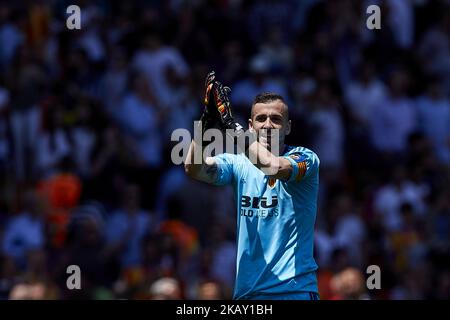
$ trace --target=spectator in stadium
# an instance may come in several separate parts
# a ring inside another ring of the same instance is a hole
[[[348,268],[335,275],[331,281],[331,285],[334,295],[330,300],[368,300],[368,295],[366,294],[365,283],[362,273],[358,269],[352,268]]]
[[[380,101],[384,100],[386,96],[386,89],[384,84],[376,77],[375,66],[372,62],[365,61],[358,69],[357,77],[344,88],[344,97],[350,112],[350,116],[352,121],[352,131],[355,131],[363,137],[367,137],[368,132],[366,131],[370,123],[370,119],[375,110],[376,104]]]
[[[412,133],[417,127],[415,109],[411,101],[407,96],[408,76],[404,70],[400,69],[395,69],[389,77],[389,90],[387,96],[384,100],[380,100],[372,110],[370,126],[371,140],[375,147],[382,155],[391,156],[397,155],[401,156],[406,150],[408,135]]]
[[[161,137],[159,128],[160,124],[160,116],[157,103],[154,96],[153,91],[149,89],[147,78],[141,73],[133,73],[129,77],[129,86],[124,98],[121,106],[114,112],[114,118],[128,137],[129,141],[134,144],[131,147],[135,149],[141,161],[145,166],[152,167],[157,167],[161,165],[162,155]]]
[[[214,281],[204,281],[199,284],[198,291],[198,295],[195,299],[202,300],[223,300],[224,298],[220,284]]]
[[[427,85],[427,89],[425,95],[419,98],[416,103],[417,109],[417,115],[419,126],[424,133],[432,143],[435,153],[442,164],[450,166],[450,103],[448,98],[445,94],[442,81],[437,78],[433,78]]]
[[[12,216],[7,223],[2,240],[2,250],[3,254],[14,259],[14,263],[22,270],[26,268],[27,255],[33,250],[43,249],[45,245],[45,229],[42,204],[36,193],[31,190],[27,190],[23,195],[20,211],[17,214]]]
[[[182,299],[182,292],[178,279],[168,277],[164,277],[157,280],[151,285],[150,290],[151,300],[177,300]]]
[[[241,112],[246,106],[251,105],[253,99],[258,93],[265,92],[274,92],[284,97],[288,97],[285,85],[270,76],[270,65],[271,61],[266,57],[262,55],[257,55],[252,58],[249,64],[249,69],[250,77],[237,82],[233,87],[233,90],[231,94],[231,100],[237,112]]]
[[[331,177],[333,171],[334,172],[342,170],[344,163],[343,145],[344,141],[344,128],[337,99],[333,94],[330,87],[326,84],[319,84],[315,93],[312,103],[309,118],[309,123],[315,132],[312,143],[313,146],[321,160],[321,164],[323,171],[328,173]]]
[[[147,34],[143,37],[142,44],[139,50],[137,51],[132,59],[131,65],[136,70],[140,70],[146,78],[148,82],[148,88],[154,92],[156,100],[154,103],[166,107],[170,107],[171,91],[166,72],[170,68],[173,70],[176,77],[184,78],[188,76],[189,72],[189,68],[182,55],[177,48],[163,44],[160,36],[157,32],[153,31]]]
[[[403,223],[401,212],[401,207],[403,203],[408,202],[412,205],[415,214],[419,215],[424,213],[426,209],[425,199],[428,191],[424,186],[417,185],[408,179],[406,170],[403,166],[398,166],[393,168],[390,180],[387,184],[383,185],[376,193],[374,199],[374,208],[381,221],[381,223],[387,231],[392,231],[397,230],[402,227]]]
[[[124,186],[121,192],[122,198],[120,207],[111,213],[106,222],[105,231],[106,240],[112,252],[117,252],[120,258],[121,269],[134,268],[138,266],[142,263],[142,258],[141,243],[143,238],[147,233],[152,231],[153,223],[150,213],[142,209],[140,200],[141,194],[138,186],[133,184],[129,184]]]
[[[334,240],[336,247],[343,248],[348,251],[348,254],[351,260],[351,264],[358,267],[363,267],[364,255],[363,257],[364,241],[367,236],[363,221],[354,205],[353,200],[349,194],[343,194],[336,199],[336,207],[335,211],[337,216],[334,225],[335,227]]]
[[[60,105],[55,105],[53,110],[49,110],[45,115],[46,115],[45,127],[42,132],[37,138],[35,150],[35,160],[36,172],[40,173],[40,177],[47,178],[57,172],[58,166],[63,159],[70,156],[72,151],[72,146],[67,127],[64,126],[64,111]]]

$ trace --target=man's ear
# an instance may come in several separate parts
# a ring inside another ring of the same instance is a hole
[[[289,120],[286,128],[286,135],[289,135],[291,131],[291,120]]]
[[[253,126],[252,119],[248,119],[248,125],[250,132],[254,132]]]

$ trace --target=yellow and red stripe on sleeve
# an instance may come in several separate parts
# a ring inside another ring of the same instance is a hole
[[[306,161],[302,161],[302,162],[297,163],[298,169],[299,169],[296,177],[296,181],[300,181],[306,173],[307,169]]]

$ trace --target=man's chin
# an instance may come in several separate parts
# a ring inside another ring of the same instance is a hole
[[[259,142],[259,143],[269,151],[272,152],[279,153],[283,151],[282,148],[283,150],[282,144],[278,144],[280,143],[277,141],[274,142],[274,144],[273,146],[269,141],[264,139],[260,139]],[[277,148],[278,146],[278,150]]]

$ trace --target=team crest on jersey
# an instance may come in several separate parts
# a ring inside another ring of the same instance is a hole
[[[276,183],[276,179],[272,178],[270,178],[269,177],[268,182],[269,187],[273,188],[274,187]]]

